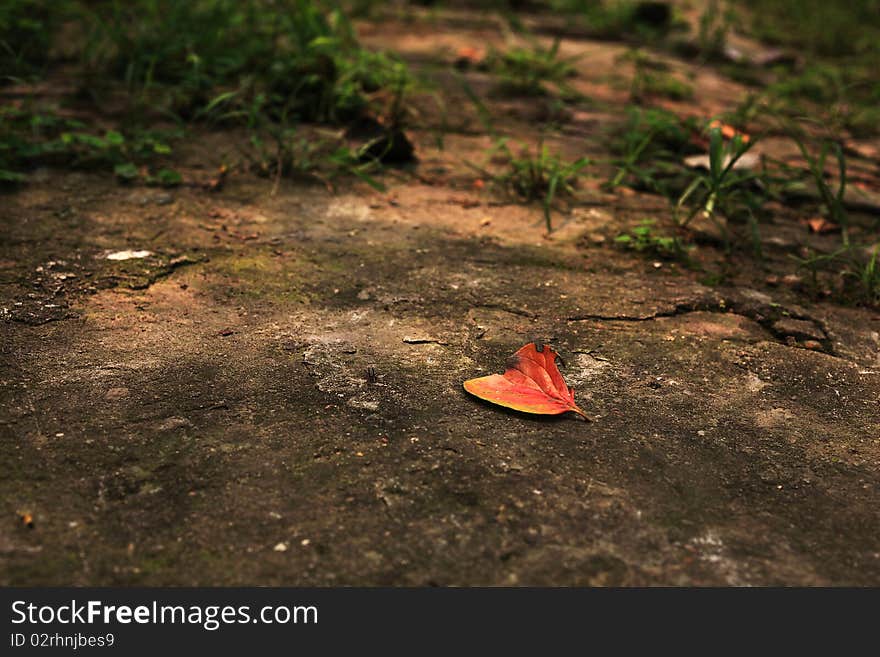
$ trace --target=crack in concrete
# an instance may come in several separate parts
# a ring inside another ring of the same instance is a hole
[[[734,295],[710,300],[704,298],[676,303],[673,308],[642,315],[614,314],[581,314],[568,317],[568,322],[590,321],[645,322],[667,317],[675,317],[696,312],[710,312],[737,315],[755,322],[770,333],[779,343],[794,347],[793,336],[776,328],[775,323],[783,318],[797,319],[809,322],[821,330],[826,338],[816,341],[821,344],[823,353],[846,360],[850,360],[834,352],[832,334],[822,320],[777,304],[755,307],[754,302],[747,297],[738,298]]]
[[[532,312],[527,310],[500,303],[494,303],[480,302],[474,304],[474,307],[499,310],[527,318],[534,319],[538,317],[538,314]]]
[[[611,321],[634,322],[644,322],[653,320],[664,317],[672,317],[698,311],[713,310],[717,310],[717,308],[711,308],[710,306],[700,307],[692,303],[679,303],[670,310],[660,310],[644,315],[614,314],[616,315],[594,314],[588,314],[571,316],[566,319],[570,322],[583,321]]]

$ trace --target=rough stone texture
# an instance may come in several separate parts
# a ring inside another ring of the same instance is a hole
[[[4,198],[0,260],[3,329],[0,342],[0,572],[1,584],[572,585],[879,585],[880,577],[880,315],[868,310],[811,302],[787,288],[755,289],[767,272],[757,271],[746,286],[707,287],[687,268],[614,249],[612,237],[644,216],[669,210],[654,198],[593,199],[593,207],[558,216],[559,232],[545,239],[540,209],[487,200],[462,185],[462,162],[489,145],[484,138],[450,134],[443,153],[431,149],[432,132],[412,130],[423,172],[442,168],[445,179],[390,178],[387,195],[354,185],[334,195],[319,187],[280,183],[233,175],[221,195],[184,187],[171,194],[121,188],[103,176],[49,171],[24,191]],[[468,378],[502,370],[506,357],[533,338],[551,342],[565,358],[564,374],[594,422],[522,415],[470,399],[460,386]],[[583,43],[583,71],[606,71],[624,46]],[[573,120],[571,148],[590,147],[589,118]],[[400,49],[425,47],[416,28],[405,27],[394,36]],[[151,251],[148,258],[113,262],[104,255],[122,249]],[[738,100],[742,89],[721,79],[705,88]],[[820,350],[800,348],[788,335],[818,341]],[[220,150],[207,139],[197,162]],[[31,513],[33,529],[17,519]]]
[[[802,339],[817,341],[818,342],[826,339],[827,337],[823,331],[810,321],[785,318],[777,321],[773,324],[773,328],[777,333]]]
[[[399,224],[355,195],[335,197],[293,187],[273,201],[234,203],[240,233],[251,231],[258,213],[261,239],[216,245],[184,227],[197,210],[167,215],[175,239],[148,243],[158,253],[192,253],[194,264],[169,270],[161,258],[150,264],[164,275],[144,289],[92,284],[119,275],[96,257],[104,246],[136,243],[102,231],[93,218],[100,211],[112,216],[119,192],[111,188],[82,215],[81,242],[54,234],[28,255],[35,262],[65,256],[80,288],[68,290],[68,316],[37,325],[7,319],[3,342],[3,480],[2,576],[4,583],[205,584],[852,584],[880,582],[880,424],[878,371],[849,359],[789,347],[754,318],[728,310],[737,304],[679,274],[649,272],[643,260],[602,249],[584,260],[571,250],[454,234],[416,201],[406,211],[411,225]],[[500,370],[508,354],[532,338],[551,340],[566,358],[565,375],[596,422],[523,416],[475,401],[461,390],[462,379]],[[34,515],[35,529],[14,525],[15,512],[27,510]],[[309,212],[287,209],[305,196]],[[196,194],[180,203],[203,203]]]

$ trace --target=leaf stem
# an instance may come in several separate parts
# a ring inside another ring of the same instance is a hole
[[[595,420],[589,416],[581,409],[575,404],[572,404],[570,410],[578,414],[584,418],[588,422],[592,422]]]

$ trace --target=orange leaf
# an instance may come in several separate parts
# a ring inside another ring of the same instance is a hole
[[[840,230],[840,226],[821,217],[815,217],[805,221],[811,232],[822,234],[834,232]]]
[[[733,139],[738,133],[741,137],[742,141],[746,143],[750,141],[749,135],[741,132],[732,126],[724,124],[716,119],[711,122],[709,126],[712,129],[720,128],[722,136],[727,139]]]
[[[460,60],[465,60],[473,64],[477,64],[483,59],[484,53],[483,51],[475,47],[467,46],[460,47],[457,52],[457,58]]]
[[[557,353],[547,344],[539,351],[534,343],[529,343],[520,349],[508,360],[506,372],[502,375],[497,374],[464,381],[463,385],[466,391],[481,399],[522,412],[537,414],[559,414],[569,411],[577,413],[586,419],[591,420],[574,402],[574,391],[567,386],[556,365]]]

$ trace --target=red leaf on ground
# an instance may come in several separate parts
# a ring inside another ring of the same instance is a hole
[[[556,365],[557,353],[547,344],[539,351],[534,343],[529,343],[520,349],[508,360],[506,372],[502,375],[497,374],[464,381],[463,385],[466,391],[479,398],[502,406],[523,412],[537,414],[559,414],[570,411],[577,413],[586,419],[591,420],[574,402],[574,391],[567,386]]]
[[[459,48],[456,54],[457,61],[464,62],[475,65],[479,64],[485,57],[485,51],[479,48],[468,46],[464,46]]]
[[[803,222],[808,226],[811,232],[821,234],[836,232],[840,230],[840,227],[835,223],[829,221],[821,217],[814,217]]]

